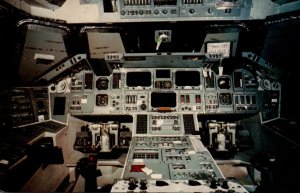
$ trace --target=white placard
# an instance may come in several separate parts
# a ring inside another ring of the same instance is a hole
[[[208,42],[206,46],[207,50],[206,48],[206,53],[211,54],[222,54],[222,57],[229,57],[230,55],[230,49],[231,43],[229,42]]]

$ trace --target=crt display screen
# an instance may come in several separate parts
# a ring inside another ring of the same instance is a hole
[[[156,78],[170,78],[170,70],[160,69],[162,70],[156,70]]]
[[[54,100],[54,104],[53,115],[64,115],[65,113],[65,108],[66,98],[64,97],[55,97]]]
[[[199,86],[200,84],[200,72],[198,71],[176,71],[175,74],[175,82],[176,86]]]
[[[146,87],[151,86],[151,72],[147,71],[142,71],[144,72],[128,72],[126,78],[126,85],[132,87],[139,86]]]
[[[168,92],[169,93],[152,92],[151,95],[151,106],[155,108],[162,107],[176,107],[176,93]]]

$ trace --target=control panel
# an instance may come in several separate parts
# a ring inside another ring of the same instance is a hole
[[[222,179],[224,178],[210,154],[201,142],[199,138],[192,136],[154,136],[150,137],[142,136],[140,137],[133,137],[127,159],[126,166],[124,169],[123,179],[136,179],[179,180],[187,179],[185,180],[218,179]]]
[[[66,0],[68,1],[63,1],[62,6],[58,6],[52,1],[47,1],[43,2],[43,11],[42,16],[45,18],[60,20],[64,20],[68,23],[90,23],[135,22],[164,21],[184,21],[213,20],[241,20],[257,18],[260,19],[266,15],[256,14],[256,6],[253,6],[253,3],[263,6],[268,6],[267,2],[259,4],[255,1],[249,0],[118,0],[107,1],[97,0],[83,0],[72,2],[74,1]],[[20,1],[12,2],[5,0],[6,2],[19,9],[26,11],[35,16],[42,15],[36,9],[38,5],[25,1]],[[71,14],[69,15],[62,14],[69,11],[70,8],[76,10],[78,18]],[[32,9],[24,9],[24,7],[29,7]]]
[[[124,192],[132,192],[136,193],[141,192],[184,192],[190,193],[197,192],[201,191],[201,193],[220,193],[224,192],[229,193],[246,193],[248,192],[240,183],[235,180],[218,180],[220,181],[212,180],[209,181],[205,180],[144,180],[146,179],[138,180],[131,179],[129,180],[123,180],[117,181],[112,188],[111,193]]]
[[[218,192],[231,192],[246,193],[248,192],[237,180],[225,178],[208,150],[204,146],[198,137],[189,135],[191,136],[147,136],[133,137],[124,169],[122,179],[115,181],[110,192],[203,192],[207,193]]]
[[[70,113],[75,115],[88,114],[145,114],[156,112],[160,113],[173,112],[180,114],[188,113],[201,114],[220,114],[251,113],[255,113],[259,111],[258,96],[258,83],[254,74],[244,69],[238,69],[229,74],[224,74],[220,75],[211,69],[207,70],[208,69],[198,62],[198,67],[194,67],[185,69],[181,68],[136,68],[132,67],[114,68],[110,76],[98,76],[89,70],[83,70],[67,80],[64,80],[67,85],[63,94],[69,93],[69,98],[70,102],[67,108]],[[58,91],[50,92],[50,96],[57,97]],[[163,61],[164,56],[152,56]],[[129,60],[124,65],[131,65]]]
[[[49,105],[48,88],[46,87],[22,87],[18,88],[10,89],[7,95],[8,109],[9,120],[14,126],[18,126],[35,122],[49,120],[49,110],[48,103]]]
[[[252,120],[254,126],[260,127],[259,123],[253,120],[260,115],[262,125],[280,117],[281,99],[281,70],[253,52],[239,52],[245,48],[238,41],[250,42],[257,32],[253,33],[251,28],[257,23],[264,27],[277,19],[272,17],[285,12],[276,0],[267,1],[239,0],[59,0],[14,1],[4,0],[3,10],[14,8],[25,12],[18,19],[27,18],[17,22],[24,39],[16,44],[22,43],[34,57],[23,57],[20,66],[26,68],[25,76],[29,74],[36,77],[27,84],[34,87],[14,88],[8,92],[8,113],[1,120],[5,129],[12,126],[10,134],[19,132],[20,136],[11,136],[22,139],[26,144],[37,141],[37,137],[51,136],[59,147],[64,157],[64,165],[77,168],[68,170],[71,178],[75,183],[80,182],[79,176],[84,177],[86,187],[93,180],[92,185],[100,191],[98,182],[111,184],[111,193],[182,192],[225,193],[249,193],[239,181],[225,177],[215,159],[219,155],[224,157],[231,156],[239,150],[241,132],[247,144],[248,131],[252,129]],[[89,175],[78,174],[88,168],[80,167],[80,160],[90,160]],[[43,72],[36,74],[27,68],[27,64],[35,63]],[[44,29],[48,30],[51,37],[49,41],[40,36]],[[9,154],[1,157],[13,163],[18,163],[19,156],[13,160]],[[4,150],[14,148],[14,144],[8,143],[0,146]],[[22,157],[27,153],[23,147],[15,149]],[[261,42],[245,46],[250,49]],[[291,4],[287,9],[300,4],[296,2]],[[76,185],[70,189],[76,191]],[[259,32],[266,32],[263,27]],[[96,176],[94,170],[100,171]],[[35,20],[30,18],[42,19],[42,21]]]
[[[145,54],[142,61],[140,52],[135,58],[133,54],[126,58],[122,56],[113,62],[107,59],[107,65],[112,67],[110,75],[97,75],[91,68],[78,68],[74,65],[75,71],[70,67],[68,73],[55,73],[53,77],[49,79],[51,83],[48,87],[17,88],[9,92],[15,124],[20,125],[50,119],[68,123],[72,135],[66,140],[73,145],[68,151],[75,151],[78,156],[95,154],[100,158],[106,157],[111,158],[124,152],[127,154],[122,175],[113,185],[112,192],[138,192],[146,190],[150,192],[169,192],[171,186],[178,191],[186,188],[193,191],[210,192],[247,192],[238,182],[226,180],[211,154],[200,138],[203,125],[198,116],[211,117],[220,117],[216,115],[234,116],[244,114],[251,116],[260,112],[262,121],[267,121],[278,116],[280,111],[281,84],[270,76],[265,77],[252,69],[232,67],[232,71],[225,69],[224,73],[217,70],[220,64],[217,59],[209,65],[202,60],[189,60],[177,54]],[[237,123],[218,120],[210,120],[207,126],[209,139],[207,146],[222,154],[234,150],[237,146]],[[85,62],[89,64],[88,59],[81,57]],[[67,160],[71,165],[73,160]]]
[[[128,18],[132,19],[137,18],[170,18],[193,17],[237,17],[241,16],[242,9],[245,9],[245,5],[247,6],[246,0],[236,0],[232,1],[218,0],[171,0],[139,0],[135,1],[131,0],[126,0],[124,1],[120,1],[120,14],[121,18]]]

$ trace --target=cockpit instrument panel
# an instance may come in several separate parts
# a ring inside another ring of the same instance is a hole
[[[258,19],[262,18],[266,15],[260,15],[256,13],[256,6],[252,6],[255,1],[249,0],[130,0],[110,1],[94,0],[92,1],[84,0],[77,1],[67,0],[59,6],[53,4],[53,1],[43,1],[43,8],[38,4],[28,1],[14,1],[4,0],[8,3],[17,8],[25,11],[32,15],[66,22],[67,23],[96,23],[119,22],[138,22],[161,21],[182,21],[213,20],[241,20],[257,18]],[[70,8],[76,10],[76,16],[70,12]],[[267,6],[270,4],[266,3],[259,3],[260,6]],[[62,14],[64,13],[71,13],[69,14]]]
[[[85,115],[90,114],[94,115],[105,114],[137,114],[141,113],[146,114],[156,112],[171,112],[182,113],[191,112],[199,114],[246,113],[254,113],[258,111],[258,86],[255,75],[244,69],[237,69],[230,73],[222,74],[212,69],[205,66],[199,61],[195,61],[192,67],[183,69],[178,67],[176,63],[174,68],[152,67],[144,68],[132,67],[130,66],[137,61],[125,60],[124,67],[112,69],[112,73],[107,76],[99,76],[95,74],[90,70],[83,70],[72,77],[61,81],[56,85],[57,89],[50,92],[50,97],[57,99],[60,95],[65,97],[68,102],[66,106],[67,111],[75,115]],[[150,55],[152,61],[165,61],[165,57],[171,61],[173,57],[179,63],[185,63],[184,58],[179,59],[177,55],[158,55],[154,56]],[[63,93],[59,88],[59,85],[67,84]],[[145,59],[145,64],[150,65],[152,63],[146,63],[147,59]]]
[[[34,1],[12,0],[3,0],[8,4],[33,16],[44,18],[52,21],[55,20],[60,22],[72,24],[85,23],[127,23],[131,22],[176,21],[203,21],[207,20],[216,21],[229,20],[233,21],[265,19],[269,16],[296,10],[299,8],[299,1],[291,0],[287,1],[282,0],[274,1],[232,0],[110,0],[70,0],[56,1],[40,0],[38,4]]]
[[[219,1],[211,0],[205,0],[207,1],[199,0],[145,0],[147,1],[142,0],[132,1],[130,0],[120,1],[120,14],[121,18],[127,19],[142,18],[172,18],[211,17],[240,17],[242,13],[247,5],[247,1],[239,0],[230,1],[218,0]]]

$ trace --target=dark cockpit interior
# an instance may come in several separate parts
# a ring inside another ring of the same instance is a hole
[[[294,0],[30,0],[2,0],[0,6],[0,98],[0,191],[7,192],[107,192],[112,193],[191,192],[212,193],[299,193],[300,154],[300,106],[298,102],[300,26],[300,0]]]

